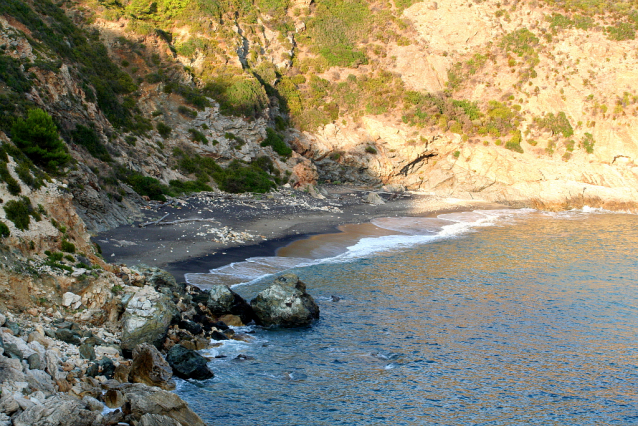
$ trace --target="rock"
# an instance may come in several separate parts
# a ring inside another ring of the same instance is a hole
[[[15,343],[6,343],[3,345],[4,351],[4,356],[20,360],[23,359],[24,355],[23,353],[18,347]]]
[[[80,356],[82,359],[86,359],[92,361],[96,359],[96,355],[94,347],[91,345],[85,343],[79,346],[79,352]]]
[[[120,408],[124,403],[124,398],[123,393],[116,389],[109,389],[104,395],[103,399],[106,406],[112,409]]]
[[[156,386],[166,390],[170,390],[175,389],[175,384],[172,379],[173,371],[170,365],[162,356],[158,349],[151,345],[147,344],[141,344],[133,350],[133,361],[129,375],[129,380],[134,383],[142,383],[151,386]]]
[[[48,348],[50,346],[51,342],[48,337],[45,336],[44,333],[40,333],[39,331],[33,331],[28,335],[27,342],[30,343],[37,342],[43,346],[44,348]]]
[[[21,329],[19,325],[15,322],[9,320],[5,320],[5,322],[4,327],[8,328],[14,336],[19,336],[21,333]]]
[[[225,285],[215,285],[210,289],[209,296],[207,303],[207,307],[211,313],[216,316],[231,314],[239,316],[244,324],[250,323],[254,318],[254,314],[250,305],[240,296]]]
[[[64,342],[78,346],[81,344],[81,341],[78,333],[74,331],[64,328],[60,328],[55,333],[56,339],[60,340]]]
[[[219,320],[226,324],[230,326],[236,327],[240,327],[245,325],[239,316],[234,315],[230,314],[219,316]]]
[[[4,326],[6,321],[6,316],[4,314],[0,313],[0,327]]]
[[[78,309],[81,305],[81,296],[78,295],[71,292],[67,292],[63,294],[62,302],[63,306],[68,307],[74,309]],[[87,272],[84,269],[82,273],[83,273]],[[82,274],[78,274],[77,276],[78,276]]]
[[[55,380],[57,380],[65,378],[64,373],[59,370],[59,366],[61,362],[59,357],[58,357],[57,353],[52,350],[47,350],[45,357],[45,371]]]
[[[146,286],[136,293],[128,302],[122,320],[122,329],[121,348],[125,354],[130,354],[134,348],[143,343],[148,343],[153,345],[158,348],[163,344],[169,326],[173,320],[179,313],[174,303],[170,300],[168,296],[156,292],[152,287]]]
[[[97,399],[87,395],[82,398],[82,400],[86,405],[89,410],[94,411],[99,411],[100,413],[103,411],[104,405],[103,403],[97,400]]]
[[[42,366],[41,365],[41,359],[39,354],[37,353],[33,353],[27,358],[27,362],[29,366],[30,369],[40,370]]]
[[[163,287],[167,287],[171,289],[180,291],[181,287],[170,273],[157,267],[150,267],[141,264],[130,267],[130,271],[144,276],[148,284],[152,286],[157,290]]]
[[[26,358],[35,352],[34,350],[30,348],[24,340],[9,333],[1,333],[4,343],[4,356],[10,357],[18,359],[22,359]]]
[[[115,370],[115,366],[112,360],[104,355],[98,363],[99,370],[100,374],[104,376],[108,379],[112,378]]]
[[[169,351],[167,355],[167,360],[174,372],[176,376],[185,379],[205,380],[214,377],[213,373],[207,366],[207,359],[196,352],[188,349],[179,344],[175,344]]]
[[[55,394],[55,386],[54,382],[49,374],[44,371],[40,369],[32,369],[25,372],[27,382],[31,389],[42,392],[47,395]]]
[[[118,390],[122,392],[124,397],[125,412],[135,419],[140,419],[146,414],[154,414],[169,417],[177,421],[183,426],[205,426],[204,422],[189,408],[188,404],[175,394],[155,387],[150,387],[140,384],[127,384],[121,386]]]
[[[191,334],[196,335],[203,333],[203,329],[202,325],[189,320],[184,320],[179,322],[179,328],[183,329],[190,332]]]
[[[382,187],[382,191],[396,193],[401,193],[405,192],[406,189],[404,185],[398,184],[387,184]]]
[[[11,425],[11,421],[10,417],[6,414],[0,413],[0,426],[9,426]]]
[[[86,404],[83,401],[68,395],[58,394],[47,399],[41,404],[35,404],[18,415],[13,420],[13,426],[68,426],[92,426],[98,424],[101,419],[101,414],[98,412],[87,410]]]
[[[140,419],[138,426],[180,426],[180,423],[176,420],[169,417],[155,414],[144,414]]]
[[[265,326],[298,327],[308,326],[315,320],[319,318],[319,308],[310,295],[306,293],[306,288],[304,283],[294,274],[285,274],[275,279],[273,283],[266,289],[261,292],[251,301],[251,305],[259,323]]]
[[[125,383],[129,381],[129,375],[131,370],[130,366],[123,364],[119,364],[115,369],[113,377],[116,380],[122,383]]]
[[[364,199],[364,201],[373,205],[380,205],[385,204],[385,202],[378,193],[374,192],[369,192],[367,196]]]
[[[216,330],[211,333],[211,338],[218,341],[221,340],[229,340],[229,339],[226,335],[221,332],[217,330]]]

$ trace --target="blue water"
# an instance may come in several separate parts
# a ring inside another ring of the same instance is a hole
[[[321,320],[312,328],[300,330],[253,330],[250,342],[231,342],[209,351],[209,355],[227,356],[210,361],[216,377],[206,382],[180,382],[178,393],[210,424],[245,425],[515,425],[526,424],[559,425],[638,425],[638,217],[633,215],[568,213],[559,215],[529,214],[440,238],[343,261],[322,263],[295,269],[321,307]],[[235,288],[243,295],[250,298],[264,286],[263,282]],[[234,359],[239,353],[250,357],[246,360]],[[336,295],[342,299],[333,303],[331,296]]]

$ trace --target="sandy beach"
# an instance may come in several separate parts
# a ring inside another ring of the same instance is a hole
[[[220,266],[258,256],[272,256],[276,251],[296,241],[319,234],[338,233],[341,225],[366,223],[375,218],[394,216],[426,216],[462,210],[501,208],[506,206],[481,201],[444,198],[435,195],[407,192],[396,193],[378,192],[384,204],[369,203],[369,188],[340,185],[326,185],[316,194],[286,188],[270,194],[249,194],[201,193],[182,199],[176,199],[164,204],[150,204],[145,210],[145,217],[141,221],[98,234],[92,239],[99,244],[107,261],[128,265],[145,264],[162,268],[172,273],[181,282],[185,273],[201,273]],[[319,254],[303,253],[313,258]],[[148,224],[161,218],[162,222]]]

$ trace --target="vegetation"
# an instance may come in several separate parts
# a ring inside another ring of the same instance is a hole
[[[165,139],[169,137],[172,132],[172,128],[164,123],[165,122],[158,122],[156,125],[156,129],[161,136]]]
[[[66,240],[63,240],[61,243],[61,249],[63,252],[70,253],[75,253],[76,249],[74,244]]]
[[[292,149],[284,143],[283,137],[271,128],[266,128],[267,136],[265,140],[261,144],[262,147],[271,146],[276,153],[283,157],[288,158],[292,153]]]
[[[10,236],[10,231],[8,227],[4,222],[0,222],[0,237],[3,238]]]
[[[590,133],[585,133],[583,138],[581,141],[581,145],[585,150],[588,154],[593,154],[594,150],[595,141],[592,134]]]
[[[12,140],[35,164],[43,167],[51,172],[61,172],[60,169],[67,165],[71,160],[64,143],[59,137],[56,127],[50,115],[41,109],[34,109],[29,112],[26,120],[18,119],[12,129]]]
[[[538,117],[534,119],[535,123],[540,129],[550,131],[553,135],[560,134],[566,138],[571,137],[574,133],[573,128],[570,123],[565,113],[561,111],[555,115],[553,113],[549,113],[542,117]]]
[[[17,228],[24,231],[29,229],[30,221],[32,216],[37,221],[41,221],[41,216],[32,206],[30,201],[27,197],[23,197],[18,200],[12,200],[7,202],[4,207],[7,219],[11,220]]]
[[[78,124],[75,129],[71,134],[73,142],[86,148],[89,153],[96,158],[106,162],[112,161],[111,156],[102,142],[94,128],[85,126]]]

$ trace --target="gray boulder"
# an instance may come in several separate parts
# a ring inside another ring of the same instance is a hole
[[[315,320],[319,318],[319,308],[312,297],[307,293],[305,284],[299,280],[298,276],[291,274],[285,274],[275,279],[269,287],[261,292],[251,301],[251,305],[256,316],[258,323],[265,326],[298,327],[308,326]]]
[[[156,267],[150,267],[143,264],[132,266],[129,269],[134,272],[144,276],[147,283],[157,289],[164,287],[168,287],[172,290],[181,290],[181,286],[176,281],[172,274],[166,271]]]
[[[208,369],[206,358],[194,351],[186,348],[178,344],[171,348],[167,355],[167,360],[177,377],[188,379],[205,380],[214,377],[214,373]]]
[[[35,404],[22,412],[13,419],[13,426],[96,426],[102,423],[102,417],[100,413],[87,409],[87,404],[83,401],[65,394],[57,394],[45,400],[42,404]]]
[[[207,302],[207,306],[212,315],[219,316],[230,314],[239,316],[244,324],[250,323],[254,318],[254,314],[250,305],[240,296],[225,285],[215,285],[210,290]]]
[[[141,418],[137,426],[181,426],[178,421],[169,417],[155,414],[144,414]]]
[[[122,327],[121,348],[125,355],[129,355],[135,347],[144,343],[148,343],[160,348],[166,336],[169,327],[174,318],[178,316],[179,313],[175,305],[168,296],[157,292],[151,286],[146,286],[131,297],[126,305],[125,312],[122,318]]]
[[[150,387],[140,384],[127,384],[119,387],[118,390],[122,393],[124,401],[124,412],[134,419],[140,419],[147,414],[152,414],[169,417],[177,421],[183,426],[205,426],[205,424],[198,415],[191,410],[186,402],[174,393],[160,389],[156,387]]]
[[[170,390],[175,389],[175,384],[172,379],[173,371],[170,365],[162,356],[158,349],[151,345],[147,344],[142,344],[135,348],[133,352],[133,361],[129,375],[129,380],[134,383],[142,383],[151,386],[156,386],[166,390]]]

